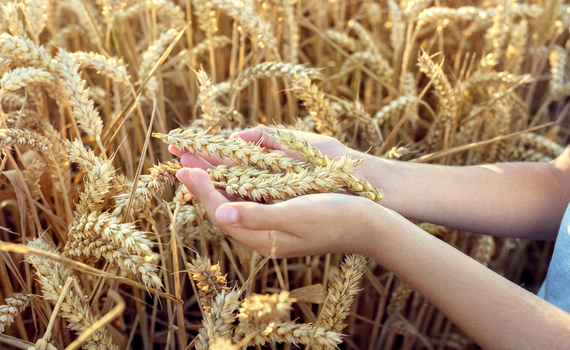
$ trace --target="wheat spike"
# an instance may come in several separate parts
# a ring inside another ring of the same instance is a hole
[[[44,29],[46,25],[48,14],[49,0],[26,0],[25,3],[26,5],[24,9],[28,20],[28,24],[32,26],[28,30],[32,32],[32,37],[38,38]]]
[[[269,22],[263,20],[259,14],[252,8],[244,3],[237,2],[229,0],[211,0],[212,5],[216,6],[222,9],[231,17],[243,26],[244,29],[255,36],[259,46],[273,52],[276,50],[277,40],[274,35],[272,27]]]
[[[229,340],[231,337],[233,323],[236,319],[235,311],[237,310],[240,304],[239,299],[240,294],[236,290],[226,291],[224,290],[215,297],[211,307],[210,312],[206,313],[202,322],[203,326],[200,330],[195,343],[197,350],[208,350],[211,340],[218,338]]]
[[[26,254],[27,261],[36,268],[39,281],[42,287],[43,297],[54,304],[58,301],[59,297],[67,279],[73,277],[73,272],[59,263],[33,254]],[[95,323],[98,319],[93,314],[89,306],[82,301],[78,294],[84,294],[84,291],[70,288],[65,296],[60,308],[60,312],[69,324],[69,327],[74,330],[77,334],[81,334]],[[85,348],[119,350],[105,328],[100,328],[88,337],[85,344]],[[28,243],[30,247],[58,254],[57,249],[39,237]]]
[[[209,126],[213,126],[217,124],[222,116],[219,104],[215,100],[215,96],[214,87],[211,82],[211,81],[206,72],[201,68],[197,73],[197,78],[200,90],[199,99],[200,99],[199,103],[203,113],[202,117]]]
[[[229,37],[222,35],[217,36],[212,36],[211,38],[204,40],[193,47],[191,52],[192,56],[197,57],[209,51],[210,42],[214,49],[221,48],[231,44],[231,40]]]
[[[212,3],[210,1],[202,0],[192,0],[192,8],[197,19],[199,28],[205,32],[210,36],[218,30],[216,17],[215,12],[212,7]]]
[[[264,148],[258,146],[250,143],[247,143],[240,139],[228,139],[222,136],[216,136],[208,135],[205,130],[197,133],[190,129],[185,131],[176,128],[167,134],[154,133],[153,136],[159,138],[164,142],[174,146],[180,150],[186,150],[194,154],[200,152],[208,155],[215,154],[221,157],[227,157],[237,163],[242,163],[249,166],[255,166],[264,169],[272,169],[276,171],[299,172],[303,169],[301,164],[294,160],[275,153],[262,153]]]
[[[142,54],[142,62],[138,70],[139,83],[142,83],[147,77],[166,49],[172,42],[176,36],[177,31],[173,29],[169,29],[169,30],[161,34],[146,51]],[[158,85],[155,76],[149,80],[146,86],[147,91],[156,90]]]
[[[387,308],[387,314],[391,315],[404,309],[407,301],[413,290],[409,285],[402,281],[401,280],[399,284],[396,288],[392,293],[390,298],[390,302]]]
[[[197,282],[197,286],[201,297],[200,303],[207,314],[210,310],[211,306],[215,299],[222,291],[228,291],[226,276],[221,275],[220,264],[212,265],[209,258],[197,255],[196,259],[194,259],[186,265],[187,271],[191,274],[193,279]]]
[[[312,68],[308,68],[302,65],[298,65],[289,63],[275,62],[264,62],[257,65],[249,67],[241,72],[236,78],[234,82],[233,87],[239,92],[243,90],[256,79],[259,79],[271,77],[282,77],[284,76],[290,79],[298,79],[306,77],[310,79],[318,79],[322,78],[322,74],[316,69]]]
[[[347,34],[333,29],[328,29],[324,31],[324,34],[334,41],[336,43],[345,49],[353,52],[361,50],[361,46],[359,42],[355,40]]]
[[[34,159],[31,164],[27,165],[25,170],[23,172],[24,179],[30,191],[33,200],[39,200],[41,196],[41,191],[39,182],[44,171],[44,168],[46,164],[41,161]]]
[[[103,126],[102,121],[98,112],[94,106],[94,102],[89,98],[88,89],[85,88],[85,81],[81,79],[79,71],[79,66],[75,63],[70,55],[64,49],[59,49],[57,56],[57,72],[61,79],[61,84],[65,95],[72,110],[72,114],[78,124],[86,134],[94,138],[100,145],[101,141],[101,133]]]
[[[254,294],[246,298],[241,305],[238,316],[240,322],[234,333],[234,342],[246,338],[250,343],[257,344],[264,342],[263,332],[271,322],[280,321],[286,317],[292,309],[292,304],[296,300],[289,297],[289,292],[284,291],[270,295],[264,295]]]
[[[6,5],[2,5],[2,11],[4,19],[7,23],[7,26],[11,34],[17,36],[25,36],[25,32],[23,24],[19,17],[17,2],[15,1],[12,3],[7,3]]]
[[[314,193],[335,192],[340,192],[342,189],[342,184],[335,179],[334,173],[325,168],[318,167],[312,170],[306,169],[299,173],[273,174],[263,174],[256,176],[251,176],[246,173],[242,175],[233,177],[226,181],[214,181],[214,185],[225,189],[229,196],[238,196],[244,198],[249,198],[255,201],[263,200],[266,202],[272,202],[278,199],[287,199],[306,194]]]
[[[14,293],[12,298],[5,298],[5,305],[0,305],[0,334],[4,333],[5,329],[11,325],[14,321],[14,318],[20,313],[24,311],[29,304],[29,300],[28,296],[20,293]]]
[[[482,235],[477,238],[477,242],[473,250],[472,257],[483,265],[488,267],[495,250],[495,246],[494,237],[486,235]]]
[[[341,271],[335,276],[328,289],[328,294],[325,305],[321,311],[321,324],[324,325],[325,330],[329,330],[340,334],[346,326],[343,321],[350,314],[350,308],[355,296],[359,291],[358,286],[360,280],[364,273],[368,263],[364,257],[357,255],[347,255],[341,266]],[[318,349],[323,349],[323,346],[317,346]]]
[[[335,349],[342,341],[342,334],[320,327],[316,329],[314,325],[310,324],[301,324],[290,321],[281,322],[280,320],[275,322],[270,322],[264,330],[248,342],[248,346],[263,346],[267,343],[287,343],[295,345],[310,345],[328,349]]]
[[[0,129],[0,148],[4,148],[11,147],[16,144],[20,146],[26,147],[39,152],[49,155],[53,152],[53,145],[47,138],[35,132],[26,130],[16,129]]]
[[[4,56],[22,65],[28,66],[32,66],[37,69],[43,69],[50,72],[55,72],[55,63],[43,47],[36,44],[32,41],[19,36],[13,36],[6,33],[0,34],[0,55],[4,57]]]
[[[176,27],[180,27],[185,25],[185,19],[184,12],[173,2],[169,0],[147,0],[131,3],[126,3],[131,5],[118,15],[118,18],[122,20],[126,20],[136,16],[142,12],[151,8],[153,8],[159,18],[163,21],[171,24]]]
[[[350,59],[346,60],[341,66],[339,74],[344,75],[357,68],[358,66],[357,62],[368,66],[388,84],[392,84],[394,72],[390,64],[383,56],[378,53],[367,51],[359,51],[352,54]]]
[[[102,55],[92,52],[87,53],[85,52],[76,52],[71,54],[74,61],[82,67],[90,68],[95,70],[100,74],[104,75],[118,83],[130,84],[130,79],[125,66],[122,60],[117,60],[113,58],[107,58]]]

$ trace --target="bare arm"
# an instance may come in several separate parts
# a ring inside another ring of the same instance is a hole
[[[358,177],[367,179],[372,185],[383,190],[386,195],[382,205],[395,211],[408,218],[439,224],[446,226],[489,235],[536,239],[555,239],[564,211],[570,200],[570,148],[554,161],[549,163],[507,163],[479,166],[445,166],[394,161],[366,155],[362,153],[345,147],[337,140],[326,136],[294,131],[298,138],[306,140],[310,145],[319,149],[331,158],[347,153],[354,158],[365,158],[354,173]],[[262,146],[283,151],[288,150],[270,136],[271,128],[260,127],[239,133],[246,141],[257,142],[262,141]]]
[[[372,157],[367,158],[361,165],[360,175],[369,180],[373,185],[383,189],[386,198],[382,204],[406,217],[485,234],[536,239],[554,239],[566,208],[570,199],[570,149],[568,149],[554,161],[549,163],[507,163],[491,165],[462,167],[432,165],[393,161]]]
[[[500,276],[444,242],[428,234],[397,213],[363,198],[338,194],[319,194],[304,196],[275,204],[267,205],[249,202],[230,202],[216,190],[205,172],[199,169],[185,169],[178,172],[180,179],[202,203],[213,223],[235,238],[264,255],[268,255],[274,243],[276,257],[304,256],[333,252],[345,252],[356,253],[371,257],[409,283],[443,312],[485,349],[563,349],[570,345],[570,314],[550,304]]]
[[[474,340],[485,349],[560,349],[567,348],[570,341],[570,314],[558,308],[500,276],[459,251],[404,220],[395,213],[386,212],[376,216],[376,224],[384,227],[380,230],[375,231],[375,238],[367,249],[369,255],[415,288],[470,336]]]

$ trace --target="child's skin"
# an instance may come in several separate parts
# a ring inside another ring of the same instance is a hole
[[[367,179],[373,186],[383,189],[386,197],[381,206],[365,198],[341,194],[321,194],[309,195],[270,205],[242,201],[232,202],[219,190],[215,189],[205,170],[229,160],[181,152],[172,147],[170,152],[181,157],[182,164],[188,168],[178,171],[178,177],[204,206],[212,222],[233,237],[262,254],[268,254],[275,240],[276,257],[294,257],[338,252],[355,253],[370,257],[410,284],[442,311],[484,349],[570,349],[570,314],[558,308],[500,276],[454,248],[417,227],[404,217],[489,235],[551,240],[555,239],[565,210],[570,200],[570,148],[551,163],[510,163],[480,166],[458,167],[430,165],[393,161],[365,155],[357,151],[347,150],[353,158],[366,157],[355,173],[357,177]],[[294,132],[332,159],[347,152],[346,147],[333,138],[308,133]],[[261,146],[294,156],[269,136],[271,128],[255,128],[238,134],[244,141],[257,142],[262,139]]]

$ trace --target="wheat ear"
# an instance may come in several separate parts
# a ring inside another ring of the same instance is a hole
[[[54,304],[56,304],[67,279],[73,277],[73,272],[59,263],[33,254],[26,254],[27,261],[35,267],[37,271],[39,281],[42,287],[43,297]],[[75,331],[79,335],[92,326],[98,320],[93,314],[90,307],[78,296],[85,291],[70,288],[65,296],[60,308],[61,315],[69,322],[69,327]],[[85,348],[118,350],[118,347],[114,344],[111,336],[105,328],[100,328],[87,338]],[[31,247],[57,254],[60,254],[55,247],[40,238],[37,238],[27,244]]]
[[[367,265],[366,258],[358,255],[348,255],[341,265],[341,271],[335,275],[334,279],[328,289],[328,294],[326,303],[321,311],[322,315],[322,323],[326,329],[334,332],[341,333],[346,326],[343,321],[350,314],[350,306],[359,290],[358,285],[366,269]]]
[[[228,139],[222,136],[212,135],[208,135],[206,130],[196,133],[191,129],[184,131],[180,129],[175,129],[166,134],[154,133],[153,136],[160,139],[164,142],[174,146],[180,150],[186,150],[194,154],[200,152],[208,155],[215,154],[221,157],[227,157],[239,164],[241,163],[250,166],[255,166],[262,169],[272,169],[276,171],[298,172],[302,171],[303,167],[301,163],[294,160],[275,153],[263,153],[264,148],[251,143],[248,143],[240,139]]]
[[[4,333],[5,329],[11,325],[14,321],[15,317],[20,313],[24,311],[29,304],[29,296],[19,293],[14,293],[12,298],[5,298],[5,305],[0,305],[0,334]]]
[[[258,13],[251,7],[243,3],[237,2],[230,0],[211,0],[212,5],[219,7],[235,20],[248,32],[255,35],[258,45],[262,48],[267,48],[270,52],[274,52],[276,50],[277,40],[274,35],[272,27],[270,23],[262,19]]]
[[[200,298],[200,303],[206,313],[210,312],[211,306],[214,301],[215,297],[223,291],[228,291],[226,276],[221,274],[220,264],[212,265],[209,258],[197,255],[196,259],[194,259],[186,265],[187,270],[192,276],[193,280],[197,282],[197,287],[199,288]]]
[[[237,318],[235,313],[240,304],[239,298],[240,294],[236,290],[227,291],[223,290],[215,298],[209,312],[205,314],[202,322],[203,326],[200,330],[195,342],[197,350],[209,350],[210,342],[214,339],[219,338],[226,340],[231,340],[233,324]]]

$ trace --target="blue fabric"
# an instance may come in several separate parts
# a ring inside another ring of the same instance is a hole
[[[556,241],[552,258],[549,267],[546,278],[537,295],[549,302],[570,313],[570,203],[562,221]]]

